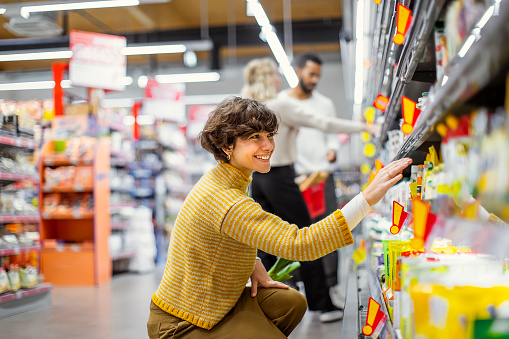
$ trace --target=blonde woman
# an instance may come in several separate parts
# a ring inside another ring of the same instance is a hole
[[[358,122],[330,117],[305,110],[302,106],[277,95],[280,90],[281,81],[276,63],[267,57],[250,61],[245,68],[245,83],[241,92],[242,96],[262,102],[280,115],[280,121],[278,133],[274,137],[276,147],[271,157],[271,170],[267,173],[254,173],[252,187],[252,197],[266,210],[302,228],[312,223],[306,205],[298,187],[294,181],[295,176],[294,165],[296,158],[296,139],[299,127],[307,127],[316,128],[329,133],[352,133],[367,132],[373,134],[379,131],[379,126],[368,125]],[[342,310],[333,305],[326,282],[323,261],[319,259],[311,262],[301,262],[301,274],[305,289],[309,310],[320,312],[320,321],[325,322],[340,320],[343,315]],[[366,203],[362,195],[358,195],[344,208],[348,211],[359,211],[366,207]],[[275,263],[276,257],[259,251],[259,256],[267,269]]]

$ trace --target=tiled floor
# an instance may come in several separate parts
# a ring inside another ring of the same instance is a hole
[[[16,315],[0,320],[0,338],[32,339],[69,338],[81,339],[104,338],[132,339],[147,338],[146,327],[150,298],[159,284],[162,273],[162,267],[158,267],[155,272],[143,275],[131,274],[115,275],[111,283],[100,287],[54,287],[52,294],[53,304],[51,308],[45,308]],[[290,336],[291,339],[338,339],[341,328],[341,322],[326,324],[320,323],[317,312],[307,312],[301,323]]]

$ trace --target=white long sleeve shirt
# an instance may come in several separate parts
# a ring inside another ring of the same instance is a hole
[[[289,100],[287,96],[282,92],[275,98],[267,101],[265,104],[280,115],[280,121],[278,133],[274,136],[275,144],[275,148],[271,158],[271,166],[285,166],[294,164],[296,160],[296,138],[300,127],[310,127],[318,129],[328,133],[354,133],[361,132],[364,125],[363,123],[316,114],[316,110],[312,110],[297,103],[295,99]]]
[[[329,150],[335,151],[338,156],[340,144],[336,134],[332,133],[327,133],[315,128],[301,127],[296,138],[296,155],[295,170],[297,174],[309,174],[318,171],[332,172],[335,166],[326,159],[326,155]],[[290,96],[289,90],[281,92],[281,97],[294,102],[305,109],[326,117],[332,118],[336,117],[336,112],[332,100],[315,90],[309,98],[301,100]]]

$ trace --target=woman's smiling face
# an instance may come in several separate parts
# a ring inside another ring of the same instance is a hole
[[[270,158],[275,147],[274,138],[275,133],[262,131],[264,132],[256,132],[250,135],[245,139],[239,137],[235,140],[233,150],[231,148],[224,151],[231,156],[229,163],[233,166],[240,170],[248,177],[255,171],[262,173],[267,173],[270,169]]]

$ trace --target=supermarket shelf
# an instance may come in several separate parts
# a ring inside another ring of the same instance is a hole
[[[375,275],[372,269],[366,267],[366,271],[368,271],[368,276],[369,286],[371,293],[372,297],[381,305],[381,309],[387,316],[385,327],[388,334],[390,338],[398,338],[395,331],[391,320],[389,314],[387,307],[384,300],[379,279]]]
[[[442,119],[451,108],[463,104],[477,93],[506,68],[509,60],[509,45],[505,44],[509,37],[509,32],[507,24],[509,17],[509,3],[501,1],[498,5],[498,15],[492,16],[482,28],[478,27],[474,28],[472,36],[476,39],[463,57],[458,55],[447,65],[442,83],[437,85],[436,94],[430,98],[426,109],[422,111],[413,132],[408,136],[394,160],[405,157],[415,150],[431,135],[433,126]]]
[[[129,193],[134,189],[131,187],[110,187],[110,191],[122,192]]]
[[[93,212],[88,212],[84,213],[76,212],[54,213],[49,213],[43,212],[42,215],[42,219],[47,220],[54,220],[59,219],[63,220],[68,219],[91,219],[95,216]]]
[[[361,331],[366,323],[369,301],[370,296],[381,305],[381,309],[387,316],[387,320],[378,337],[381,339],[392,338],[399,339],[394,330],[384,301],[380,286],[377,282],[371,269],[367,267],[366,261],[357,265],[350,257],[350,269],[347,284],[346,298],[341,336],[341,338],[365,338]]]
[[[405,43],[399,60],[395,78],[396,83],[388,104],[385,114],[386,118],[382,127],[381,137],[377,149],[381,149],[387,135],[388,128],[392,125],[398,114],[401,103],[401,98],[405,85],[410,83],[425,50],[428,38],[433,30],[433,25],[437,19],[444,4],[445,0],[436,0],[426,1],[420,0],[414,9],[414,14],[415,21],[412,22],[410,30],[407,34],[407,42]]]
[[[111,256],[111,258],[113,261],[125,259],[129,259],[135,256],[137,252],[133,251],[126,251],[124,252],[120,252]]]
[[[15,292],[11,292],[0,295],[0,319],[13,315],[39,308],[51,306],[51,293],[52,285],[47,283],[43,283],[31,289],[22,289]]]
[[[4,248],[0,248],[0,256],[6,256],[29,252],[34,250],[39,251],[40,251],[41,246],[38,244],[34,245],[20,245],[9,247]],[[1,303],[1,298],[0,301]]]
[[[56,160],[52,159],[44,159],[44,166],[62,166],[69,165],[67,166],[82,165],[92,165],[93,161],[92,159],[88,160],[84,160],[78,159],[74,160],[68,159],[60,159]]]
[[[126,130],[126,128],[122,121],[111,121],[107,123],[109,124],[108,125],[109,129],[121,132],[125,132]]]
[[[94,191],[92,186],[87,187],[81,186],[63,187],[60,187],[56,186],[58,187],[45,187],[44,186],[43,191],[47,193],[63,193],[84,192],[90,192]]]
[[[8,173],[4,172],[0,172],[0,181],[11,181],[15,182],[20,181],[32,181],[37,182],[39,181],[39,177],[38,175],[28,174]]]
[[[0,223],[36,223],[40,221],[40,219],[39,215],[31,215],[27,216],[19,215],[0,215]]]
[[[116,223],[111,223],[111,229],[114,230],[123,230],[129,227],[131,225],[127,222],[114,222]]]
[[[10,136],[2,135],[0,135],[0,144],[3,145],[15,146],[18,147],[31,149],[35,149],[37,146],[34,140],[26,138]]]
[[[358,285],[357,268],[353,261],[350,258],[350,268],[347,280],[346,301],[345,299],[344,313],[340,338],[358,338],[362,328],[359,309],[359,294]]]
[[[119,160],[123,160],[127,162],[130,162],[134,160],[134,156],[132,154],[124,152],[112,150],[110,154],[111,154],[111,157],[116,159]]]
[[[154,190],[153,190],[150,188],[136,188],[132,191],[132,195],[136,197],[137,198],[146,198],[151,196],[154,195]]]
[[[383,1],[383,22],[377,29],[374,40],[379,44],[378,51],[382,53],[377,53],[377,66],[376,79],[373,81],[374,87],[377,91],[381,89],[385,77],[389,74],[393,73],[390,61],[394,53],[395,46],[392,39],[395,31],[396,10],[395,1]]]
[[[133,203],[128,203],[112,204],[110,205],[110,209],[115,209],[127,207],[136,207],[137,205],[136,203],[132,202]]]

